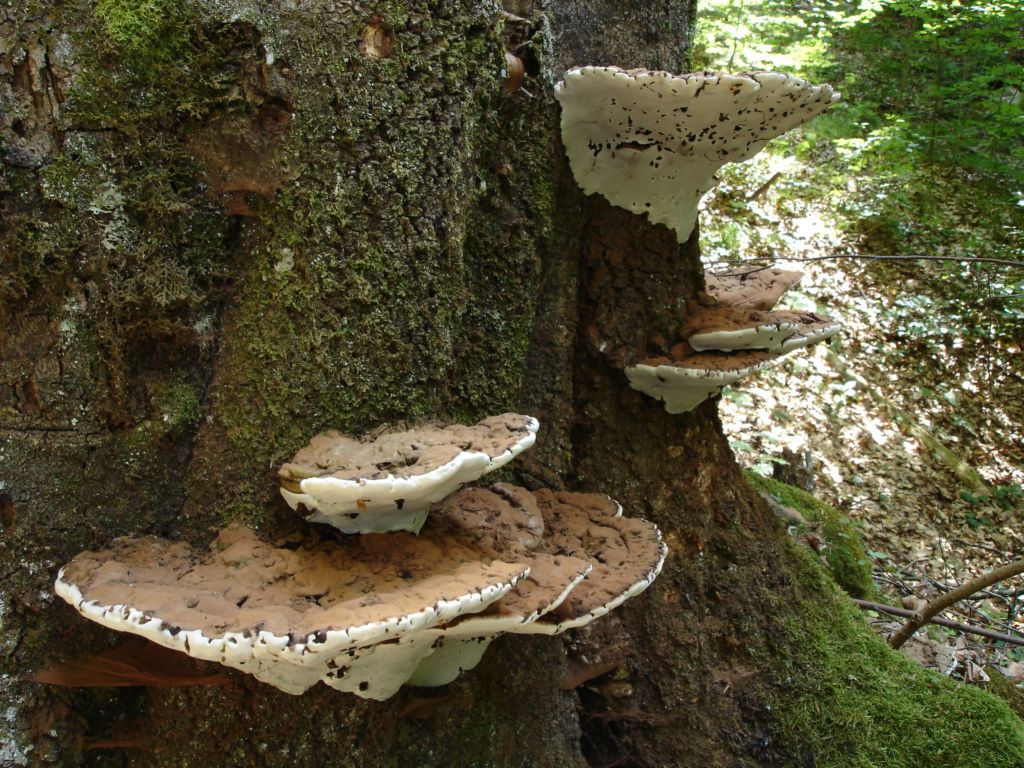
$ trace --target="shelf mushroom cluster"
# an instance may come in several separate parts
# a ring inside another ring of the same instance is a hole
[[[605,495],[528,490],[507,484],[451,492],[460,484],[503,464],[532,443],[539,424],[529,417],[506,413],[469,428],[459,425],[383,431],[357,440],[331,432],[317,437],[280,471],[281,490],[293,508],[313,513],[312,519],[364,534],[351,536],[314,532],[268,542],[246,527],[232,526],[221,532],[208,552],[198,552],[186,543],[151,538],[116,540],[109,550],[80,553],[57,577],[56,592],[86,617],[111,628],[138,634],[169,648],[239,669],[288,693],[299,694],[318,682],[365,698],[386,699],[404,685],[443,686],[477,664],[491,641],[502,634],[557,634],[590,622],[646,588],[659,573],[667,551],[654,524],[624,517],[620,506]],[[471,463],[476,475],[462,471]]]
[[[775,270],[761,270],[748,286],[747,273],[735,272],[709,276],[708,292],[715,304],[695,309],[680,329],[680,336],[684,341],[672,348],[670,356],[643,360],[625,371],[632,387],[663,401],[669,413],[686,412],[743,378],[770,366],[783,355],[834,336],[842,327],[830,318],[815,313],[761,309],[773,302],[798,279],[798,273]]]
[[[696,226],[699,199],[715,184],[715,172],[727,162],[741,162],[755,155],[772,139],[818,115],[841,97],[827,84],[818,85],[777,72],[733,74],[709,72],[675,75],[660,71],[589,66],[570,69],[554,90],[560,104],[562,141],[576,181],[585,193],[598,193],[613,204],[673,229],[679,243],[687,241]],[[689,315],[669,356],[642,360],[624,370],[632,387],[663,401],[669,413],[687,412],[728,385],[771,365],[780,356],[828,338],[841,329],[833,319],[811,313],[771,311],[777,300],[801,275],[781,270],[762,270],[760,276],[731,273],[707,276],[708,293],[717,299],[713,306],[695,307]]]

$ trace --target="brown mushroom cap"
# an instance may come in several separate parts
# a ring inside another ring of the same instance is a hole
[[[357,439],[332,431],[317,436],[279,471],[282,495],[295,510],[301,506],[311,512],[310,521],[325,522],[349,533],[383,532],[397,530],[419,531],[430,505],[455,491],[459,486],[501,466],[533,444],[539,425],[532,417],[509,413],[487,419],[475,425],[426,425],[411,429],[386,428]]]
[[[833,319],[813,313],[756,310],[741,306],[718,304],[695,309],[679,331],[686,341],[673,347],[670,355],[642,360],[624,371],[632,387],[662,401],[670,413],[689,412],[705,400],[716,395],[726,386],[767,367],[785,354],[831,337],[842,329]]]
[[[706,273],[705,280],[707,293],[720,304],[740,309],[770,310],[787,290],[798,283],[802,277],[802,272],[771,268],[767,269],[746,269],[726,271],[715,273]]]
[[[440,425],[429,424],[409,429],[390,429],[378,430],[357,439],[334,430],[316,436],[278,471],[283,482],[294,482],[313,477],[333,477],[344,480],[362,481],[382,479],[388,477],[413,477],[435,471],[463,452],[475,452],[485,454],[491,462],[499,461],[518,448],[527,436],[536,432],[536,419],[511,412],[486,419],[472,426],[458,424]]]
[[[569,556],[589,559],[594,568],[558,607],[538,620],[539,624],[553,625],[557,632],[583,625],[611,610],[648,587],[661,570],[667,551],[657,528],[645,520],[617,516],[618,506],[605,496],[540,490],[534,493],[545,522],[545,543],[548,550]]]
[[[621,506],[605,495],[540,491],[532,493],[518,486],[498,484],[488,489],[465,489],[434,508],[424,532],[499,550],[506,558],[529,563],[531,573],[510,592],[481,612],[417,633],[405,635],[395,641],[361,649],[328,683],[337,688],[379,698],[389,696],[403,684],[437,686],[451,682],[462,671],[474,668],[493,639],[502,634],[553,634],[584,625],[646,588],[659,571],[666,552],[656,528],[646,521],[621,519]],[[535,523],[544,516],[544,539],[539,541]]]
[[[345,651],[449,621],[466,612],[479,611],[514,587],[529,571],[527,565],[497,561],[460,542],[401,534],[359,536],[340,542],[322,541],[295,549],[273,546],[247,528],[233,527],[221,532],[208,554],[196,554],[187,544],[152,538],[117,540],[109,551],[82,553],[60,572],[56,591],[87,617],[113,628],[140,634],[168,647],[241,668],[289,692],[299,692],[320,679]]]
[[[470,488],[463,490],[432,508],[429,526],[430,535],[439,536],[478,548],[497,559],[512,560],[529,565],[530,573],[515,588],[476,617],[508,617],[525,624],[532,621],[558,604],[591,569],[589,558],[568,556],[550,552],[543,541],[544,523],[534,494],[522,487],[506,484],[494,484],[490,489]]]
[[[478,663],[490,640],[504,632],[553,634],[587,623],[648,586],[660,568],[666,551],[653,524],[620,517],[621,508],[605,495],[538,492],[501,484],[489,489],[467,489],[437,506],[421,536],[398,533],[272,545],[244,527],[224,530],[206,555],[197,555],[188,544],[151,538],[118,540],[109,551],[82,553],[60,572],[55,591],[85,616],[109,627],[142,635],[164,646],[241,669],[285,691],[299,694],[318,681],[367,698],[386,699],[404,684],[441,685]]]

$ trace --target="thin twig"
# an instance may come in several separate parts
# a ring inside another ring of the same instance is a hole
[[[954,629],[967,634],[973,634],[1014,645],[1024,646],[1024,637],[996,632],[977,626],[960,623],[940,617],[932,617],[927,622]],[[915,612],[910,610],[853,598],[854,603],[863,609],[876,611],[906,618],[913,617]]]
[[[756,200],[768,191],[773,184],[782,176],[782,172],[775,172],[769,179],[759,186],[756,190],[746,197],[746,202],[752,202]]]
[[[948,262],[979,263],[995,264],[1005,266],[1024,268],[1024,260],[1015,260],[990,257],[950,256],[922,255],[890,255],[853,253],[855,254],[833,254],[825,256],[805,257],[787,257],[782,260],[802,263],[845,259],[883,261],[925,261]],[[742,264],[759,264],[766,259],[757,259],[725,260],[712,263],[729,265]],[[772,267],[763,265],[749,271],[754,272],[764,270]]]
[[[890,638],[890,645],[897,650],[912,636],[914,632],[938,613],[959,601],[979,591],[999,582],[1024,573],[1024,560],[1019,560],[1000,567],[966,583],[955,589],[930,601],[922,608],[914,613],[901,629]]]

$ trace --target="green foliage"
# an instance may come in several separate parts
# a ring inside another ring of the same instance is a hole
[[[1024,182],[1024,143],[1019,139],[1024,128],[1024,41],[1020,33],[1024,20],[1024,7],[1020,3],[995,0],[973,4],[930,0],[886,0],[872,18],[843,29],[835,38],[835,63],[821,72],[826,76],[838,76],[848,98],[860,106],[862,115],[867,117],[870,132],[899,117],[895,136],[914,156],[928,163],[972,170]]]
[[[770,195],[777,217],[808,216],[808,205],[863,253],[957,257],[993,257],[1022,263],[1021,268],[955,262],[872,265],[871,272],[893,291],[883,318],[895,336],[893,350],[931,355],[950,380],[970,380],[967,369],[984,357],[991,359],[988,386],[1020,343],[1024,318],[1024,87],[1024,4],[1007,0],[987,0],[973,4],[932,0],[812,0],[796,3],[773,0],[706,0],[701,6],[694,66],[732,69],[773,68],[838,86],[845,99],[808,125],[776,141],[767,151],[789,156],[761,158],[759,164],[782,172]],[[764,223],[764,210],[745,198],[758,184],[749,180],[752,164],[723,169],[723,182],[711,203],[719,215],[704,230],[706,250],[713,258],[783,256],[787,248]],[[927,269],[931,296],[909,291],[911,278]]]
[[[1024,764],[1024,726],[1003,701],[974,687],[959,684],[923,668],[889,648],[882,638],[866,627],[859,611],[824,579],[809,553],[793,547],[795,559],[802,564],[797,576],[806,587],[796,612],[801,621],[791,623],[783,648],[797,648],[794,654],[777,656],[777,684],[785,700],[778,709],[780,721],[779,739],[794,757],[793,765],[812,765],[821,768],[949,768],[1016,768]],[[766,594],[765,600],[779,599]]]
[[[1008,510],[1019,507],[1024,503],[1024,491],[1019,484],[1008,484],[993,487],[991,494],[977,495],[966,489],[960,491],[960,497],[971,506],[976,506],[991,503],[1004,510]]]
[[[744,474],[747,482],[757,490],[769,494],[781,504],[797,510],[806,520],[817,525],[826,544],[825,556],[831,575],[839,586],[853,597],[863,598],[872,596],[875,592],[872,577],[871,562],[858,532],[848,518],[807,492],[747,470]]]
[[[882,150],[926,161],[1024,181],[1024,142],[1019,141],[1024,121],[1024,6],[1012,0],[988,0],[975,4],[930,0],[836,0],[794,3],[777,0],[707,0],[703,5],[693,57],[695,66],[727,69],[778,69],[833,82],[844,92],[848,105],[842,112],[840,133],[859,127],[859,138],[876,152]]]

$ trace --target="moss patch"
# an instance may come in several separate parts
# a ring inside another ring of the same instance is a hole
[[[785,640],[774,652],[779,692],[778,737],[788,752],[799,757],[794,764],[827,768],[981,768],[1018,768],[1024,764],[1024,725],[1002,701],[984,691],[957,683],[922,668],[896,652],[866,626],[857,609],[829,583],[809,552],[790,542],[796,578],[802,586],[795,611],[786,607]],[[779,600],[778,596],[765,595],[765,600]]]
[[[859,598],[870,597],[874,592],[870,561],[860,536],[851,521],[832,507],[807,492],[747,470],[744,474],[748,483],[757,490],[769,494],[781,504],[795,509],[808,521],[818,526],[827,546],[825,556],[831,574],[837,583],[851,596]]]
[[[538,245],[547,235],[551,196],[546,180],[551,126],[521,113],[544,111],[506,94],[500,77],[504,60],[498,16],[484,6],[444,15],[424,4],[405,3],[401,12],[378,6],[374,18],[394,35],[393,56],[371,57],[355,45],[368,18],[344,15],[313,29],[302,23],[302,45],[279,53],[293,72],[294,116],[280,153],[289,181],[258,217],[260,238],[237,278],[238,299],[225,323],[223,348],[212,391],[213,421],[199,441],[190,493],[195,508],[217,508],[219,520],[263,520],[267,487],[246,481],[303,445],[312,434],[331,427],[357,433],[387,422],[454,416],[472,420],[513,407],[527,349],[539,265]]]

